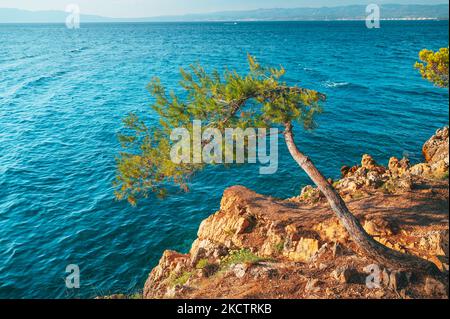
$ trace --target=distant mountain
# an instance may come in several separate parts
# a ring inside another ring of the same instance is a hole
[[[64,23],[68,15],[69,14],[63,11],[30,11],[17,9],[7,8],[0,8],[0,23]],[[112,22],[117,19],[91,15],[81,15],[80,19],[84,22]]]
[[[151,19],[154,21],[278,21],[282,20],[287,21],[297,21],[304,20],[308,21],[315,20],[362,20],[366,18],[365,5],[353,5],[351,6],[325,7],[317,8],[295,8],[285,9],[281,8],[267,9],[260,9],[248,11],[233,11],[219,12],[207,14],[192,14],[180,16],[157,17]],[[440,19],[448,19],[449,15],[449,4],[435,5],[404,5],[388,4],[380,6],[381,16],[382,19],[417,19],[421,18]]]
[[[326,7],[316,8],[295,8],[287,9],[283,8],[265,9],[261,9],[246,11],[228,11],[203,14],[191,14],[176,16],[165,16],[142,18],[111,18],[92,15],[81,15],[81,22],[167,22],[210,21],[292,21],[333,20],[362,20],[366,18],[365,5],[353,5],[349,6]],[[434,19],[447,20],[449,17],[449,4],[433,5],[408,5],[386,4],[380,6],[381,14],[381,19]],[[0,23],[63,23],[68,14],[62,11],[30,11],[15,9],[0,8]]]

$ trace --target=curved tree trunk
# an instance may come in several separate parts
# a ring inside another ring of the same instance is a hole
[[[367,257],[383,265],[397,269],[405,269],[423,272],[428,272],[435,273],[439,272],[437,266],[433,263],[413,255],[404,254],[389,248],[381,244],[372,238],[364,229],[361,224],[349,210],[341,197],[338,193],[320,172],[309,158],[299,151],[294,141],[291,123],[286,123],[284,135],[287,146],[291,155],[300,166],[317,186],[327,199],[332,209],[339,219],[341,223],[347,231],[350,237]]]

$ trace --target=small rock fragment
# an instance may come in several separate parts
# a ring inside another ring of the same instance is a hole
[[[328,267],[327,266],[327,265],[323,263],[320,263],[318,267],[320,269],[318,270],[322,270]]]
[[[332,251],[333,258],[334,258],[338,256],[342,255],[342,249],[341,245],[337,242],[335,242],[333,246]]]
[[[243,278],[245,275],[248,268],[248,266],[244,264],[234,264],[236,265],[232,265],[230,269],[235,275],[238,278]]]
[[[305,287],[305,291],[310,292],[317,292],[321,289],[318,287],[317,288],[318,281],[319,283],[318,279],[309,279]]]
[[[206,250],[204,248],[200,247],[192,254],[190,262],[191,267],[195,267],[196,266],[200,259],[204,258],[206,254]]]

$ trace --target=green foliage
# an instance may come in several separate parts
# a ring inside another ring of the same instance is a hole
[[[336,181],[334,181],[332,185],[334,187],[332,188],[337,188],[339,186],[340,182],[340,180]]]
[[[435,52],[430,50],[424,49],[419,53],[419,58],[423,63],[416,62],[415,66],[421,73],[422,77],[432,82],[438,87],[449,88],[449,48],[442,48]]]
[[[261,261],[264,261],[265,259],[258,256],[251,252],[249,249],[244,248],[239,250],[231,251],[230,254],[225,257],[221,260],[221,268],[226,268],[233,264],[238,264],[245,263],[254,264]]]
[[[131,294],[128,298],[129,299],[143,299],[143,297],[142,293],[133,293],[135,294]]]
[[[135,292],[137,293],[129,294],[118,294],[103,296],[99,298],[102,299],[111,300],[114,299],[122,299],[126,300],[133,299],[143,299],[143,295],[142,292]]]
[[[200,259],[196,265],[196,269],[202,269],[206,267],[210,264],[208,260],[209,259]]]
[[[173,286],[178,286],[176,285],[183,286],[187,282],[192,275],[192,274],[193,273],[186,271],[174,278],[170,278],[170,285]]]
[[[283,251],[285,243],[284,241],[282,241],[278,242],[278,243],[274,245],[274,250],[279,253],[281,253]]]
[[[152,108],[160,117],[159,125],[150,127],[135,114],[130,114],[124,121],[125,130],[119,137],[123,150],[117,160],[117,175],[114,183],[116,199],[127,199],[133,206],[140,197],[146,197],[152,192],[161,197],[165,197],[169,185],[175,184],[187,192],[187,184],[191,176],[197,171],[203,168],[205,164],[184,163],[176,164],[170,160],[170,151],[173,144],[169,137],[173,129],[184,127],[193,135],[192,121],[201,119],[203,128],[217,129],[223,134],[225,128],[267,128],[281,126],[289,122],[298,122],[308,129],[314,127],[314,116],[322,111],[319,102],[325,98],[323,94],[296,86],[289,86],[280,79],[286,73],[283,68],[262,67],[253,57],[248,56],[249,71],[245,76],[233,71],[226,70],[221,76],[216,70],[208,74],[202,66],[192,65],[189,70],[180,69],[182,79],[180,83],[182,91],[178,96],[175,92],[168,92],[157,77],[147,87],[154,99]],[[224,149],[225,153],[233,151]],[[190,152],[195,152],[192,146]]]

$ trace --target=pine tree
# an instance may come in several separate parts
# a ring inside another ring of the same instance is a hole
[[[207,128],[213,128],[223,132],[227,127],[242,128],[256,127],[260,128],[281,127],[290,155],[307,174],[325,196],[334,212],[352,239],[358,246],[363,254],[380,264],[399,269],[408,269],[418,271],[437,271],[436,266],[430,262],[415,256],[401,253],[384,246],[370,236],[350,211],[338,193],[316,167],[311,160],[298,149],[293,132],[293,125],[298,122],[306,129],[315,128],[314,116],[322,112],[321,103],[326,97],[319,92],[295,86],[290,86],[281,80],[286,71],[282,68],[263,67],[252,57],[248,55],[249,69],[248,75],[243,76],[234,71],[225,71],[222,76],[216,71],[209,74],[200,66],[191,66],[190,71],[181,70],[182,81],[179,83],[185,92],[180,96],[166,90],[156,77],[149,85],[149,90],[155,99],[152,109],[160,115],[159,125],[154,124],[150,127],[134,114],[129,115],[124,121],[127,132],[119,136],[124,150],[118,159],[118,175],[116,179],[116,195],[118,199],[127,199],[133,206],[139,197],[147,197],[151,191],[160,196],[166,196],[168,185],[175,184],[186,190],[189,179],[195,172],[204,168],[205,163],[183,163],[175,164],[170,157],[171,142],[170,135],[173,128],[184,127],[189,129],[189,134],[193,134],[191,123],[195,120],[202,120]],[[192,148],[190,156],[196,156]]]
[[[427,49],[423,49],[419,54],[419,58],[423,63],[417,62],[415,64],[415,68],[417,68],[421,74],[423,78],[428,80],[434,83],[437,87],[448,88],[449,86],[449,48],[442,48],[435,52]]]

